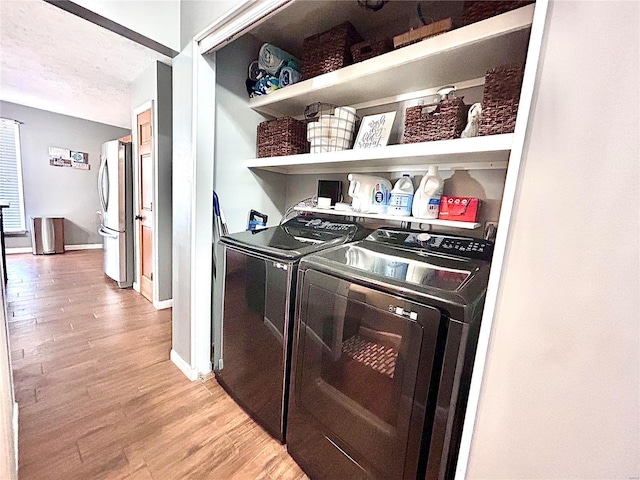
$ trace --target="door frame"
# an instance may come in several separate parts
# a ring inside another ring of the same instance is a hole
[[[511,240],[510,227],[513,220],[513,209],[521,181],[520,168],[523,162],[528,131],[528,122],[537,88],[536,81],[545,33],[549,0],[537,0],[531,30],[520,101],[501,205],[498,229],[477,347],[461,441],[455,479],[462,479],[466,477],[479,403],[495,313],[501,289],[501,276]],[[198,48],[193,51],[194,64],[204,61],[206,55],[213,59],[211,67],[215,70],[215,56],[211,54],[289,4],[292,0],[244,0],[195,36],[193,40]],[[192,314],[191,323],[192,347],[192,366],[202,373],[197,366],[203,364],[201,356],[207,349],[202,346],[210,335],[210,318],[205,319]],[[198,113],[198,93],[206,89],[215,90],[209,85],[202,85],[202,78],[198,78],[197,71],[194,67],[194,83],[193,110]],[[200,167],[201,162],[215,162],[213,156],[194,155],[194,170]],[[192,302],[205,302],[205,298],[194,293],[192,284]],[[204,139],[194,136],[194,152]],[[201,215],[194,210],[192,222],[198,223]],[[194,183],[194,197],[203,194]],[[194,131],[198,130],[201,125],[195,124]],[[191,269],[197,268],[193,259]],[[209,332],[207,336],[198,336],[205,332]],[[194,119],[198,124],[198,117],[194,114]],[[207,273],[211,277],[211,268]]]
[[[153,175],[153,205],[158,206],[157,169],[157,144],[155,135],[157,131],[156,123],[156,112],[153,100],[148,100],[132,110],[132,127],[133,189],[134,216],[139,214],[138,209],[139,182],[138,143],[137,115],[147,110],[151,110],[152,128],[152,153]],[[140,233],[134,219],[134,261],[135,271],[133,287],[136,292],[140,293]],[[152,254],[153,272],[158,272],[158,262],[157,249],[158,247],[156,211],[154,209],[153,228]],[[155,307],[158,300],[158,286],[155,278],[153,282],[152,299],[152,303]]]

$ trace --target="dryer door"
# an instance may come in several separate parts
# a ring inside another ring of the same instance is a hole
[[[434,417],[426,404],[429,391],[439,375],[440,365],[434,365],[435,354],[446,334],[440,312],[433,307],[422,305],[363,286],[314,271],[306,271],[302,287],[296,336],[295,371],[288,437],[289,451],[314,478],[415,478],[425,416]]]

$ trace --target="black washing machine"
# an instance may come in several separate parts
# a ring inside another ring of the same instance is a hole
[[[251,416],[279,441],[284,442],[289,378],[291,321],[294,307],[298,264],[301,258],[324,249],[362,239],[372,232],[357,223],[313,217],[299,216],[277,227],[236,233],[220,238],[224,249],[224,285],[222,327],[222,359],[215,374],[219,383]]]
[[[291,390],[289,401],[287,440],[288,451],[312,479],[438,479],[453,478],[488,278],[493,245],[485,240],[428,234],[411,230],[379,229],[361,242],[334,248],[303,258],[300,264],[298,278],[298,300],[294,321]]]

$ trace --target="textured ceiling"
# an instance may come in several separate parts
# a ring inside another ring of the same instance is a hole
[[[121,127],[131,128],[131,95],[132,83],[143,71],[157,60],[171,65],[170,59],[152,50],[40,0],[0,0],[0,99],[11,102]]]

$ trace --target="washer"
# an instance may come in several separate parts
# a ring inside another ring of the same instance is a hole
[[[284,444],[285,438],[287,399],[289,378],[291,321],[295,300],[297,270],[300,259],[306,255],[328,248],[363,239],[372,231],[356,223],[315,217],[298,216],[280,226],[231,234],[220,239],[224,249],[224,286],[222,324],[222,358],[215,376],[224,389],[260,424],[272,435]]]
[[[293,364],[287,439],[288,451],[312,479],[432,479],[453,478],[486,288],[493,245],[487,241],[464,237],[433,235],[411,230],[380,229],[361,242],[334,248],[304,258],[300,264],[298,278],[298,301],[295,318]]]

